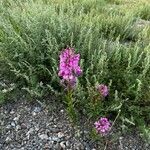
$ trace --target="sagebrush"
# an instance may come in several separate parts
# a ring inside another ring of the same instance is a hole
[[[148,129],[150,114],[149,108],[150,100],[150,46],[148,41],[150,40],[150,27],[148,23],[150,16],[150,6],[147,1],[138,1],[131,9],[129,1],[99,1],[95,0],[91,2],[90,0],[68,0],[64,1],[60,0],[47,0],[35,1],[29,0],[15,1],[11,0],[7,1],[2,0],[0,3],[0,62],[2,77],[16,83],[16,87],[26,91],[33,97],[41,97],[48,92],[53,92],[56,94],[62,94],[62,88],[59,83],[58,70],[60,51],[68,46],[75,48],[76,52],[80,53],[81,59],[80,65],[83,70],[83,75],[78,80],[78,85],[74,93],[75,101],[74,108],[83,110],[84,115],[91,118],[101,115],[107,115],[112,114],[115,116],[121,109],[120,120],[123,125],[131,125],[136,126],[149,133]],[[91,100],[94,99],[93,94],[95,86],[98,82],[109,86],[109,96],[101,105],[96,112],[91,105]],[[139,25],[137,21],[141,19],[146,19],[145,24]]]

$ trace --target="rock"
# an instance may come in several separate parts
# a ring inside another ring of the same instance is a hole
[[[40,134],[42,135],[38,135],[39,138],[43,140],[45,139],[46,141],[48,138],[49,137],[45,134]]]
[[[6,129],[10,129],[11,127],[11,125],[7,125],[6,128]]]
[[[42,108],[40,107],[35,107],[33,111],[36,113],[37,113],[41,112]]]
[[[58,133],[60,130],[61,129],[53,128],[49,128],[49,131],[54,133]]]
[[[119,137],[119,146],[120,150],[123,150],[123,144],[122,143],[123,137]]]
[[[31,115],[36,116],[36,113],[34,112],[31,113],[33,114]]]
[[[76,143],[75,146],[75,150],[84,150],[84,148],[83,144],[79,143]]]
[[[54,144],[54,149],[59,150],[61,150],[61,147],[59,143],[58,142],[55,146]]]
[[[91,150],[90,146],[89,145],[87,142],[82,142],[84,143],[84,147],[82,144],[83,148],[85,147],[86,150]]]
[[[44,147],[45,150],[48,150],[50,148],[48,143],[46,143]]]
[[[13,111],[12,109],[10,112],[11,115],[15,113],[14,109]]]
[[[28,140],[30,137],[30,135],[34,133],[34,129],[32,128],[31,127],[27,133],[26,132],[27,138]]]
[[[52,137],[47,138],[51,141],[60,142],[60,139],[57,137],[54,136]]]
[[[54,144],[54,141],[49,141],[48,144],[49,144],[49,148],[52,148]]]
[[[39,131],[39,127],[36,126],[35,129],[35,131]]]
[[[70,142],[68,141],[66,141],[66,146],[69,147],[70,146]]]
[[[19,114],[18,116],[13,119],[13,120],[17,122],[19,120],[20,116]]]
[[[17,126],[16,125],[14,121],[12,122],[11,123],[12,128],[13,127]]]
[[[27,125],[24,123],[22,123],[21,126],[22,129],[27,129]]]
[[[64,133],[60,132],[56,135],[58,135],[58,138],[60,138],[64,137]]]
[[[54,125],[54,128],[57,128],[57,125]],[[55,121],[54,120],[54,122],[55,122]]]
[[[19,125],[17,125],[16,128],[17,131],[21,129],[21,126]]]
[[[64,141],[60,142],[60,144],[61,148],[65,149],[66,146]]]
[[[6,144],[7,143],[10,143],[12,140],[9,136],[5,139]]]
[[[64,112],[63,108],[62,110],[60,110],[61,113],[65,113]]]

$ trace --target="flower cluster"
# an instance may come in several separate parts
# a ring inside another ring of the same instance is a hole
[[[106,97],[108,94],[108,87],[106,85],[102,84],[101,84],[96,87],[100,94],[104,97]]]
[[[111,124],[110,123],[107,118],[100,118],[100,120],[94,123],[96,129],[98,133],[99,133],[103,136],[107,134],[109,132]]]
[[[78,64],[80,59],[80,55],[74,53],[74,49],[69,47],[67,48],[61,52],[60,57],[59,73],[58,74],[62,79],[62,81],[61,82],[66,85],[70,87],[74,87],[76,83],[77,77],[78,75],[79,77],[82,73],[82,71],[79,65]]]

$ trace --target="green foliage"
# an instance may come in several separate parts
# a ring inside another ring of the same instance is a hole
[[[83,76],[79,78],[78,85],[74,93],[76,102],[74,107],[83,111],[84,115],[91,118],[99,117],[99,115],[104,115],[108,116],[114,113],[114,119],[121,108],[120,120],[127,125],[132,125],[141,126],[139,118],[145,123],[145,127],[150,113],[148,109],[150,101],[150,47],[149,43],[150,31],[148,27],[141,29],[140,31],[135,29],[136,15],[131,11],[122,13],[120,7],[111,9],[107,9],[110,4],[113,3],[121,5],[121,1],[116,1],[109,3],[108,1],[74,0],[42,0],[44,1],[30,0],[17,1],[9,0],[10,1],[3,0],[0,4],[0,67],[3,68],[0,73],[16,83],[18,87],[28,92],[33,97],[43,96],[47,90],[56,94],[60,94],[61,92],[58,75],[58,63],[60,51],[68,45],[75,48],[76,51],[81,54],[81,64],[83,71]],[[96,106],[93,106],[91,101],[94,100],[94,88],[97,83],[103,83],[110,86],[109,97]],[[138,16],[144,19],[149,19],[149,11],[148,6],[145,6],[140,9]],[[0,93],[1,100],[3,100],[3,94]]]
[[[141,6],[140,9],[139,11],[138,9],[138,14],[141,18],[146,20],[150,20],[150,4],[146,5],[148,4],[145,4]]]

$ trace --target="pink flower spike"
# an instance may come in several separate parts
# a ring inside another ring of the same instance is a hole
[[[107,118],[99,118],[101,119],[94,123],[94,124],[97,132],[101,134],[103,136],[107,134],[110,130],[111,125]]]
[[[79,65],[80,55],[81,54],[76,54],[75,55],[74,50],[75,49],[67,47],[69,48],[67,48],[61,52],[60,57],[59,55],[60,60],[59,69],[58,76],[60,76],[61,77],[63,82],[66,83],[68,83],[68,85],[73,86],[71,85],[75,86],[76,82],[76,77],[81,75],[82,73],[82,71]]]
[[[106,85],[102,84],[101,84],[96,87],[100,94],[104,97],[105,97],[109,94],[108,89],[108,87]]]

